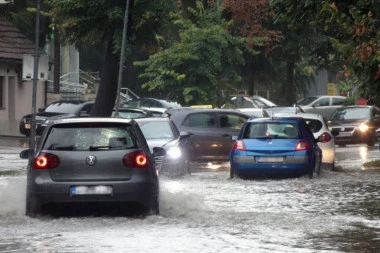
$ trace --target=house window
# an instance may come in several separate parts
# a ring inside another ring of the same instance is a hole
[[[4,101],[5,86],[3,80],[4,82],[4,77],[2,76],[0,76],[0,109],[1,109],[5,108]]]

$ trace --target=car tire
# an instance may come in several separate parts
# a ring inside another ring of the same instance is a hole
[[[26,208],[25,212],[26,216],[28,216],[34,218],[41,212],[40,206],[37,204],[35,200],[34,200],[29,196],[27,196],[26,201]]]
[[[233,168],[231,166],[230,168],[230,179],[232,179],[236,176]]]
[[[316,158],[314,158],[313,163],[309,170],[309,177],[311,180],[314,176],[314,172],[316,164]]]
[[[157,185],[158,184],[152,184],[150,193],[150,197],[148,206],[146,212],[147,210],[147,214],[155,215],[159,215],[159,191]]]
[[[371,147],[375,146],[376,138],[375,136],[371,136],[368,140],[367,142],[367,146]]]

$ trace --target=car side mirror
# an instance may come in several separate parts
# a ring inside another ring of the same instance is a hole
[[[238,139],[238,136],[232,136],[232,140],[235,141]]]
[[[164,148],[160,147],[153,147],[153,155],[156,156],[165,156],[166,154],[166,150]]]
[[[192,133],[188,132],[180,132],[180,139],[184,139],[188,138],[192,135],[194,135]]]
[[[91,115],[86,111],[80,111],[79,114],[79,116],[84,117]]]
[[[28,158],[34,154],[34,150],[32,149],[25,149],[27,150],[22,150],[19,155],[21,157],[19,158],[26,159],[30,159]]]
[[[339,135],[339,131],[336,129],[332,129],[334,130],[331,130],[332,135],[335,136]]]

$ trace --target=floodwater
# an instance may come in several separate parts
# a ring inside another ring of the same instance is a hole
[[[379,158],[380,151],[377,146],[369,149],[365,146],[349,146],[337,149],[336,165],[337,171],[323,171],[319,177],[312,179],[306,177],[275,180],[253,180],[229,179],[229,171],[211,171],[197,172],[180,179],[161,178],[160,215],[144,217],[103,216],[55,217],[46,216],[33,219],[25,216],[25,169],[27,161],[18,159],[19,147],[0,147],[0,252],[242,252],[380,252],[380,171],[375,168],[364,169],[361,163]]]

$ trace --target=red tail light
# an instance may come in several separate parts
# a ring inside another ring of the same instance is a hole
[[[136,152],[129,153],[124,156],[123,159],[123,164],[128,167],[137,167],[142,168],[147,166],[148,162],[148,158],[144,153],[140,151],[136,151]]]
[[[60,161],[59,157],[53,154],[45,153],[43,153],[34,159],[33,168],[36,169],[53,169],[59,166],[60,162]]]
[[[234,144],[232,148],[232,149],[237,150],[246,151],[246,148],[243,141],[241,140],[237,140]]]
[[[325,143],[326,143],[330,141],[332,137],[331,136],[329,133],[325,132],[321,135],[322,137],[322,141],[320,142]]]
[[[311,148],[310,144],[309,143],[304,141],[299,141],[301,142],[298,142],[296,146],[295,151],[299,151],[310,150]]]

